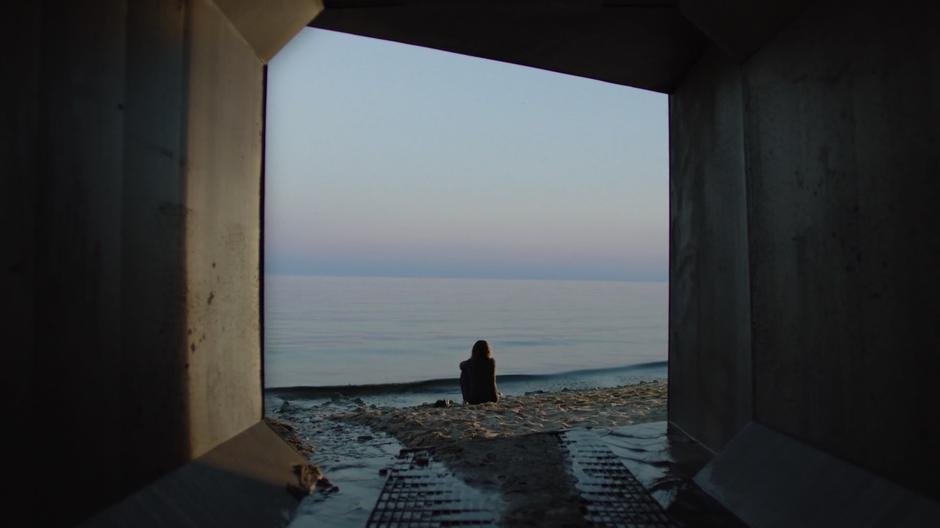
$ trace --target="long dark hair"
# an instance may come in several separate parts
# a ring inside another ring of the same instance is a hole
[[[475,360],[482,359],[491,358],[491,350],[489,345],[487,341],[483,340],[477,340],[472,349],[471,359]]]

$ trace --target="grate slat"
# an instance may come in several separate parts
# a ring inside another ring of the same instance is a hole
[[[402,450],[396,462],[389,471],[385,485],[367,523],[367,528],[393,528],[495,527],[499,517],[496,505],[493,501],[465,484],[433,458],[433,451],[429,449]]]
[[[585,520],[591,527],[646,528],[678,528],[661,507],[612,451],[604,444],[582,433],[575,436],[566,432],[560,434],[560,440],[568,451],[573,473],[577,481],[576,486],[584,503]]]

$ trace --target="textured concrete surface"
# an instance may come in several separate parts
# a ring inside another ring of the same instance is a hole
[[[883,10],[878,4],[862,3],[849,7],[825,1],[806,9],[737,69],[709,54],[694,68],[671,97],[672,210],[670,419],[715,449],[734,434],[750,411],[757,421],[912,488],[940,497],[931,468],[940,467],[940,422],[932,418],[933,384],[940,371],[934,350],[939,337],[933,305],[940,292],[932,255],[940,252],[940,234],[932,227],[934,206],[940,196],[937,138],[940,38],[932,28],[940,18],[936,7]],[[740,175],[743,163],[747,218],[742,231]],[[747,265],[731,258],[746,247]]]
[[[4,213],[3,290],[5,346],[8,363],[4,367],[4,417],[9,419],[8,469],[13,491],[4,501],[13,505],[13,514],[21,507],[40,524],[60,517],[59,511],[90,513],[88,498],[97,497],[98,505],[120,496],[122,473],[119,454],[125,434],[121,400],[111,397],[121,384],[121,232],[124,124],[121,106],[125,97],[125,14],[122,2],[99,2],[99,12],[89,12],[83,5],[66,3],[58,9],[32,2],[15,3],[2,31],[7,55],[4,80],[2,202]],[[73,489],[53,509],[40,491],[48,487],[50,477],[62,469],[58,460],[67,460]]]
[[[940,525],[940,504],[825,453],[753,422],[747,426],[727,446],[723,451],[696,475],[695,481],[714,498],[736,513],[748,525],[754,528],[823,527],[841,526],[864,527],[919,527]]]
[[[812,7],[747,62],[745,84],[745,130],[748,176],[755,420],[909,486],[940,497],[935,481],[940,461],[940,422],[936,418],[936,381],[940,375],[940,326],[936,322],[940,283],[935,264],[940,244],[935,215],[940,193],[940,127],[940,35],[935,28],[940,19],[938,6],[883,9],[883,4],[861,5],[848,9],[834,3]]]
[[[306,464],[306,460],[289,446],[264,423],[259,423],[208,452],[85,522],[80,526],[89,527],[230,526],[234,527],[287,526],[297,505],[299,492],[289,491],[300,486],[295,466]]]
[[[186,346],[189,381],[186,394],[189,407],[191,450],[196,457],[259,420],[262,414],[260,307],[260,220],[263,77],[262,63],[215,6],[205,0],[195,0],[191,12],[192,46],[189,56],[185,191]]]
[[[31,455],[15,457],[10,478],[21,482],[11,500],[42,525],[70,525],[147,484],[255,424],[261,418],[260,271],[260,215],[263,66],[255,51],[210,0],[181,2],[13,2],[3,36],[15,82],[5,83],[3,210],[7,241],[2,270],[5,327],[9,329],[12,364],[8,365],[5,402],[14,430],[13,451]],[[56,498],[56,508],[45,507],[53,475],[68,473],[70,491]],[[292,26],[301,27],[308,19],[298,13]]]
[[[268,61],[297,33],[317,16],[323,10],[323,0],[214,0],[216,4],[252,48],[259,59],[264,62]]]
[[[670,205],[669,410],[670,420],[712,449],[719,450],[752,416],[750,304],[748,271],[747,212],[743,142],[742,74],[739,68],[714,47],[689,73],[680,88],[670,95]]]
[[[120,283],[122,324],[114,333],[123,351],[119,363],[120,384],[111,386],[109,397],[117,401],[121,409],[119,422],[124,430],[116,439],[120,446],[121,483],[127,493],[190,459],[188,404],[185,397],[185,280],[183,268],[185,221],[182,182],[185,174],[186,34],[187,6],[168,3],[136,2],[127,6],[126,93],[123,101],[124,135],[122,199],[120,273],[111,279]],[[149,456],[140,456],[140,448],[152,445],[154,437],[164,442],[160,449],[152,449]]]

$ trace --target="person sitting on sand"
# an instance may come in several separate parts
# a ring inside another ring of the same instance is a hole
[[[495,375],[495,361],[492,356],[490,346],[486,340],[478,340],[473,346],[470,359],[462,361],[459,365],[461,371],[460,382],[464,403],[475,404],[498,401],[500,395],[496,388]]]

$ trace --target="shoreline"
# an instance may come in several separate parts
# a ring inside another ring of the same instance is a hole
[[[264,394],[266,401],[299,401],[319,402],[358,398],[369,404],[374,404],[380,407],[409,407],[442,399],[461,400],[458,376],[401,383],[350,385],[275,387],[265,389]],[[506,374],[497,376],[497,387],[505,396],[520,396],[540,390],[547,392],[560,392],[564,390],[578,390],[616,387],[667,379],[667,365],[664,360],[617,367],[575,370],[546,374]]]
[[[337,397],[327,400],[285,400],[267,395],[268,416],[291,426],[297,437],[314,449],[308,457],[340,491],[336,493],[317,493],[305,499],[299,511],[299,526],[330,525],[340,527],[363,526],[385,482],[381,468],[392,465],[400,449],[430,448],[436,458],[466,484],[484,493],[491,493],[503,500],[502,521],[506,526],[537,526],[576,525],[579,519],[579,498],[566,467],[566,457],[554,433],[574,428],[607,428],[666,420],[667,381],[659,379],[620,386],[550,391],[540,390],[502,397],[498,403],[435,405],[425,397],[420,405],[396,406],[369,404],[359,398]]]
[[[264,388],[265,394],[295,396],[299,397],[313,395],[331,395],[337,393],[341,393],[348,396],[366,393],[379,393],[405,391],[442,386],[448,386],[459,385],[457,378],[447,377],[391,383],[359,384],[327,385],[320,386],[304,385],[269,387]],[[497,383],[505,383],[528,382],[561,378],[579,378],[613,374],[625,372],[663,369],[667,367],[667,360],[646,362],[622,366],[601,368],[579,369],[554,373],[534,374],[503,374],[495,376]]]

